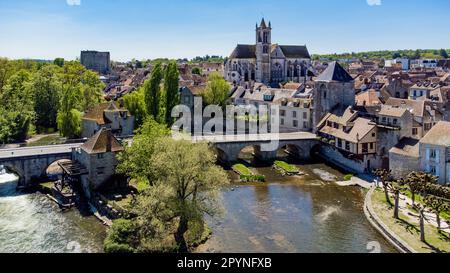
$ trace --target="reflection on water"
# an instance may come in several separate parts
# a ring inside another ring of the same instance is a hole
[[[238,176],[230,172],[233,182],[230,188],[223,191],[223,197],[226,213],[223,219],[209,221],[213,229],[213,236],[207,244],[199,249],[199,252],[258,252],[343,253],[368,253],[367,246],[369,242],[376,241],[380,243],[383,252],[396,252],[370,225],[363,214],[363,201],[364,195],[361,189],[355,188],[340,187],[331,181],[342,179],[343,174],[324,164],[301,164],[295,163],[306,175],[302,177],[284,177],[277,173],[270,167],[254,167],[253,170],[266,176],[268,182],[259,184],[242,184],[238,182]]]
[[[58,253],[78,251],[87,252],[98,252],[102,251],[102,241],[104,237],[105,229],[96,220],[91,217],[83,217],[75,210],[65,213],[60,212],[54,204],[41,194],[22,194],[16,191],[17,181],[17,176],[6,173],[3,168],[0,168],[0,253]]]

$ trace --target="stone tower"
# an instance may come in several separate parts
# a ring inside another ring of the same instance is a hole
[[[259,28],[257,24],[256,27],[256,81],[261,82],[265,84],[270,84],[271,74],[270,56],[271,48],[271,24],[269,21],[269,26],[266,25],[264,17],[261,22]]]
[[[347,108],[355,104],[355,95],[354,80],[340,64],[336,62],[330,62],[326,70],[315,80],[314,96],[313,123],[314,132],[316,132],[318,123],[324,118],[326,114],[330,113],[338,115],[342,115]]]

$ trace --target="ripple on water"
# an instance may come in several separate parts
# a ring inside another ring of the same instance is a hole
[[[57,207],[43,195],[39,194],[22,194],[16,191],[17,179],[14,175],[8,174],[2,174],[0,177],[0,253],[60,253],[74,251],[66,247],[71,242],[76,242],[75,245],[79,245],[82,252],[98,252],[102,250],[102,246],[101,242],[104,229],[98,222],[92,222],[91,229],[82,229],[77,226],[77,221],[90,221],[87,219],[83,219],[77,216],[77,212],[61,213]]]

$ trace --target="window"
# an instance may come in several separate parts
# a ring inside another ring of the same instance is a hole
[[[304,129],[308,129],[309,125],[309,123],[307,122],[303,122],[303,125]]]
[[[299,121],[295,120],[293,122],[293,127],[297,128],[298,126],[298,122]]]
[[[303,119],[307,119],[308,118],[307,115],[308,117],[307,112],[303,112]]]
[[[338,147],[341,148],[342,148],[342,140],[340,139],[338,139]]]
[[[385,117],[383,117],[382,120],[383,123],[386,123],[387,122],[387,118]]]
[[[393,122],[394,125],[397,125],[398,121],[397,119],[394,119]]]
[[[297,111],[293,111],[292,114],[293,112],[293,118],[297,118]]]
[[[418,135],[418,128],[413,128],[412,130],[412,134],[415,136]]]
[[[362,146],[362,152],[364,153],[368,153],[368,146],[369,148],[368,143],[363,143]]]
[[[346,141],[346,144],[345,149],[348,151],[350,151],[350,142]]]
[[[376,137],[376,133],[374,133],[376,132],[372,133],[372,137]]]
[[[104,154],[102,153],[101,153],[97,155],[98,160],[99,159],[103,159],[104,158]]]
[[[370,143],[370,150],[373,150],[374,148],[374,143]]]
[[[286,116],[286,111],[285,110],[281,110],[280,113],[281,116],[284,117]]]
[[[430,149],[430,158],[432,159],[436,159],[437,155],[436,150],[434,149]]]
[[[284,119],[281,119],[280,124],[280,125],[284,125]]]

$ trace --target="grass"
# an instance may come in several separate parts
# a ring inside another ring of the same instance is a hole
[[[42,146],[53,145],[62,144],[64,143],[64,139],[57,135],[53,135],[49,136],[46,136],[38,140],[27,144],[28,147],[33,147]]]
[[[232,166],[233,171],[234,171],[240,175],[240,180],[243,182],[265,182],[265,176],[256,174],[243,164],[236,164]]]
[[[242,164],[236,164],[232,166],[232,169],[240,175],[249,176],[254,175],[254,174],[249,168]]]
[[[423,198],[420,194],[416,194],[415,197],[415,202],[419,204],[424,205],[425,203]],[[445,211],[440,214],[443,219],[450,222],[450,209],[449,211]],[[406,187],[402,192],[404,195],[411,199],[412,199],[412,193]]]
[[[420,242],[420,233],[419,220],[406,215],[400,213],[400,220],[394,219],[393,216],[393,207],[386,202],[385,195],[381,189],[377,189],[374,193],[372,197],[373,208],[380,219],[396,234],[417,251],[423,253],[450,252],[450,234],[443,232],[439,232],[437,228],[426,223],[425,230],[427,243]]]
[[[298,168],[283,161],[275,161],[274,163],[275,167],[279,168],[288,173],[295,174],[297,174],[301,171]]]
[[[352,180],[353,176],[353,174],[348,174],[344,176],[344,181],[348,181]]]

